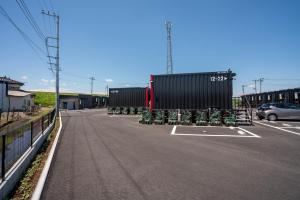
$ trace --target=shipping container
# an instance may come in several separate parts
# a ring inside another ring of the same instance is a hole
[[[105,96],[93,95],[92,98],[93,107],[95,108],[95,107],[99,108],[104,107],[106,107],[108,103],[108,97]]]
[[[173,74],[155,75],[151,75],[150,79],[151,87],[150,91],[151,101],[151,110],[160,110],[183,109],[195,110],[202,109],[214,108],[223,109],[232,109],[232,81],[235,74],[229,70],[224,72],[189,73],[181,74]]]
[[[148,107],[148,87],[129,87],[127,88],[110,88],[109,91],[109,98],[108,102],[110,107],[137,107],[135,108],[142,107]]]
[[[242,95],[242,102],[245,107],[246,105],[246,98],[247,98],[249,102],[251,107],[257,107],[263,104],[264,103],[289,103],[298,104],[299,106],[300,102],[299,98],[300,96],[300,88],[296,88],[292,89],[288,89],[276,91],[265,92],[261,93],[253,94]]]
[[[79,101],[79,108],[81,109],[88,108],[92,108],[92,96],[87,94],[80,94],[78,95]]]

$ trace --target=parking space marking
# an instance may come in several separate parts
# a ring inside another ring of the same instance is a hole
[[[261,125],[270,127],[280,130],[290,133],[300,136],[300,133],[295,132],[293,131],[287,130],[285,129],[289,127],[286,127],[282,128],[274,126],[260,122],[256,121],[253,121],[254,123],[261,124]]]
[[[246,133],[242,132],[244,131],[238,130],[238,132],[240,135],[244,135]]]
[[[290,127],[292,125],[284,123],[281,125],[288,127]]]
[[[174,126],[170,134],[171,135],[188,136],[194,136],[211,137],[240,137],[257,138],[261,138],[261,137],[251,132],[240,127],[219,127],[222,128],[228,128],[232,130],[236,129],[240,129],[238,131],[239,135],[228,135],[220,134],[222,135],[208,134],[190,134],[176,133],[177,125],[174,125]],[[198,128],[205,127],[207,128],[212,127],[217,128],[214,126],[182,126],[183,127]],[[245,133],[247,133],[250,135],[245,135]],[[205,132],[207,131],[203,131],[201,132]],[[182,125],[178,125],[180,126]]]
[[[290,129],[300,129],[300,127],[298,126],[290,126],[288,127],[279,127],[277,128]]]
[[[137,115],[109,115],[109,117],[114,118],[137,118],[141,116]]]
[[[260,138],[262,137],[249,131],[243,128],[240,127],[236,127],[243,131],[253,136],[254,137]]]

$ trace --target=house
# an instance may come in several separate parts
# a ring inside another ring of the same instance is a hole
[[[87,94],[78,94],[69,93],[65,94],[60,94],[60,108],[62,109],[75,110],[80,109],[91,108],[93,107],[92,102],[92,96]]]
[[[63,109],[73,110],[89,108],[101,107],[105,107],[107,104],[107,97],[100,96],[87,94],[74,94],[70,93],[68,94],[60,94],[60,108]]]
[[[4,77],[0,77],[0,109],[2,112],[15,111],[24,111],[29,110],[33,105],[34,107],[34,96],[32,93],[22,90],[21,88],[24,84],[24,83],[13,80],[5,76]]]
[[[78,96],[77,94],[71,95],[73,94],[60,94],[60,108],[62,109],[75,110],[79,109],[79,101]]]

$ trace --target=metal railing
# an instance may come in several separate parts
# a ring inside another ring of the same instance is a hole
[[[246,97],[243,98],[239,97],[234,97],[232,98],[233,102],[233,109],[236,110],[242,110],[246,111],[248,116],[249,116],[250,123],[252,126],[253,114],[253,110],[250,103],[248,98]]]
[[[33,121],[27,122],[19,126],[13,127],[8,127],[1,130],[0,135],[0,158],[1,162],[0,171],[0,177],[3,181],[6,174],[11,168],[26,151],[31,148],[34,143],[45,130],[54,122],[55,118],[55,109]]]

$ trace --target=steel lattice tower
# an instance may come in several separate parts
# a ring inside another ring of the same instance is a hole
[[[172,23],[170,21],[166,21],[165,26],[166,26],[167,34],[167,71],[166,69],[167,73],[167,74],[171,74],[173,73],[173,69],[172,52],[172,48],[171,33]]]

